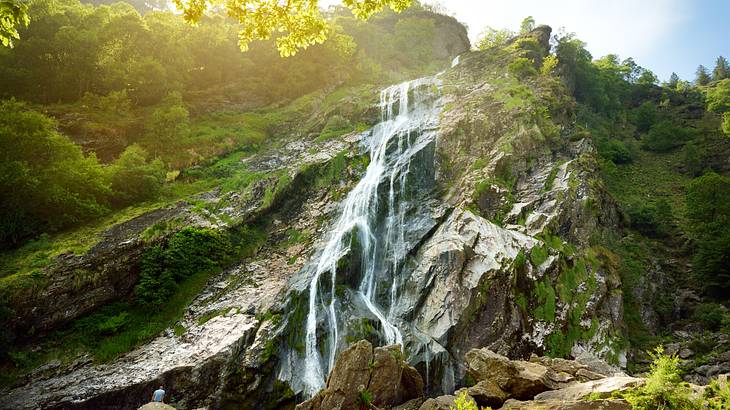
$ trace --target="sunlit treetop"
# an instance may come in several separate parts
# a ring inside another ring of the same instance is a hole
[[[13,47],[13,39],[19,39],[18,26],[27,26],[30,21],[27,11],[28,9],[26,2],[19,0],[0,0],[0,44],[7,47]]]
[[[309,46],[324,42],[329,34],[328,24],[320,12],[317,0],[172,0],[178,9],[182,11],[186,21],[196,24],[208,9],[214,11],[225,9],[226,13],[242,25],[239,35],[239,47],[245,52],[253,40],[266,40],[276,36],[276,46],[281,56],[291,56],[301,49],[305,49]],[[351,10],[357,18],[366,19],[387,7],[397,12],[403,11],[411,5],[411,0],[343,0],[343,4]]]

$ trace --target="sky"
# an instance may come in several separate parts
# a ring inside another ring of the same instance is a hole
[[[529,15],[533,16],[538,24],[548,24],[555,30],[563,26],[569,32],[575,32],[580,39],[587,43],[587,47],[595,59],[610,53],[618,54],[622,58],[633,57],[638,64],[655,72],[664,81],[675,71],[684,80],[693,80],[698,65],[703,64],[711,70],[718,55],[723,55],[730,60],[730,0],[462,0],[439,0],[438,3],[469,28],[469,34],[473,43],[485,26],[518,30],[521,21]],[[328,4],[337,0],[322,0]]]

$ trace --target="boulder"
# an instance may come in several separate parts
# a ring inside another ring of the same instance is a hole
[[[490,380],[503,390],[509,389],[508,388],[519,371],[513,362],[506,357],[493,352],[485,348],[480,349],[472,349],[465,355],[465,359],[468,373],[477,381]]]
[[[567,387],[558,390],[546,391],[536,395],[534,400],[547,401],[555,400],[562,401],[577,401],[583,399],[588,395],[598,393],[601,397],[606,398],[610,396],[612,392],[625,390],[640,385],[644,383],[644,379],[620,376],[614,376],[599,380],[582,383],[577,383]]]
[[[373,354],[373,349],[371,344],[364,340],[355,343],[340,354],[328,379],[326,392],[321,405],[322,409],[351,409],[356,407],[356,402],[360,390],[367,388],[370,380],[370,365]]]
[[[400,403],[400,383],[395,382],[401,380],[402,374],[402,354],[400,346],[396,345],[374,348],[373,355],[372,370],[370,380],[368,385],[367,381],[363,385],[368,387],[373,396],[373,404],[378,407]]]
[[[403,410],[414,410],[419,408],[423,399],[424,383],[417,370],[404,362],[401,347],[397,345],[373,348],[370,342],[363,340],[353,344],[339,355],[327,381],[327,387],[308,400],[296,406],[296,410],[341,410],[358,408],[360,392],[366,389],[372,396],[372,405],[378,408],[389,408],[396,406]]]
[[[418,371],[412,366],[404,364],[402,368],[401,378],[400,381],[401,395],[400,399],[412,401],[414,399],[419,399],[423,397],[425,388],[423,379]]]
[[[510,381],[507,387],[507,390],[513,398],[520,399],[529,399],[540,393],[553,388],[559,388],[559,383],[552,382],[548,374],[550,370],[541,364],[523,361],[515,361],[514,364],[518,367],[518,372]]]
[[[455,401],[456,397],[451,395],[447,395],[441,396],[435,398],[431,398],[425,401],[418,410],[451,410],[452,407],[455,407]]]
[[[595,400],[563,401],[520,401],[511,399],[507,401],[501,409],[504,410],[513,409],[518,410],[529,409],[552,410],[628,410],[632,408],[626,401],[620,400],[605,400],[607,399]]]
[[[475,385],[469,388],[468,391],[469,396],[473,397],[477,404],[481,407],[488,407],[497,408],[501,407],[504,402],[509,396],[494,382],[490,380],[482,380]]]

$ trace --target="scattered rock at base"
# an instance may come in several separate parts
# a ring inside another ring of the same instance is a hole
[[[421,399],[424,394],[424,383],[418,371],[404,361],[401,347],[397,345],[373,348],[370,342],[362,340],[353,344],[339,355],[327,381],[327,387],[308,400],[296,406],[296,410],[342,410],[359,408],[361,404],[361,392],[367,391],[372,401],[370,404],[378,408],[397,406],[409,402],[411,406],[402,409],[417,409],[420,402],[410,403],[414,399]]]

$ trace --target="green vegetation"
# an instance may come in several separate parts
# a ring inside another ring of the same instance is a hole
[[[357,398],[356,403],[361,410],[370,409],[372,405],[374,398],[373,394],[367,389],[359,390]]]
[[[140,263],[139,281],[135,288],[135,294],[141,304],[154,307],[162,305],[169,297],[175,293],[178,285],[196,273],[202,271],[210,271],[220,265],[231,252],[230,240],[218,231],[206,229],[185,228],[171,237],[164,248],[158,245],[147,249]]]
[[[479,406],[476,403],[473,398],[468,395],[466,391],[462,391],[456,398],[454,401],[454,406],[450,406],[450,410],[480,410]],[[482,407],[481,410],[491,410],[490,408],[486,408]]]
[[[657,348],[655,352],[649,352],[653,362],[650,367],[650,372],[644,385],[622,393],[619,395],[630,403],[633,408],[640,410],[650,410],[664,408],[682,410],[688,410],[702,407],[698,400],[692,397],[692,393],[687,383],[682,381],[678,367],[680,360],[677,356],[664,355],[662,348]]]

